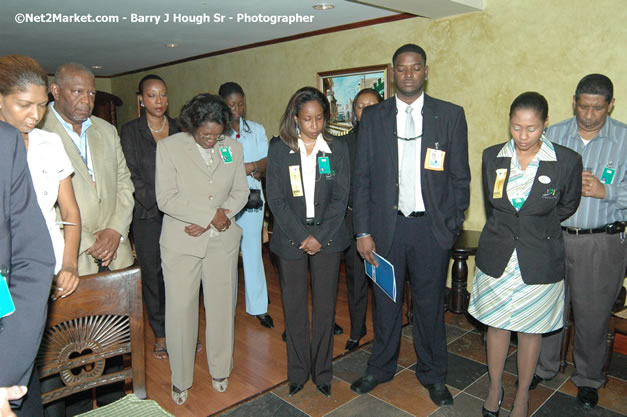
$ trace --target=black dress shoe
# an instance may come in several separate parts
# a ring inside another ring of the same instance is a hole
[[[497,411],[490,411],[488,410],[484,407],[482,407],[482,417],[498,417],[499,415],[500,409],[504,396],[504,389],[502,386],[501,391],[501,396],[498,404],[498,408]]]
[[[317,389],[324,395],[328,398],[332,397],[331,396],[331,384],[319,384],[321,385],[317,385]]]
[[[539,384],[544,381],[544,379],[535,374],[534,375],[530,384],[529,389],[529,390],[533,390],[536,389]]]
[[[349,351],[354,349],[358,347],[360,339],[354,340],[350,338],[349,338],[346,343],[345,348],[346,351]]]
[[[591,387],[578,387],[577,402],[583,407],[587,409],[591,409],[595,407],[598,403],[598,389]]]
[[[336,335],[340,335],[344,333],[344,332],[343,328],[336,323],[334,323],[334,334]]]
[[[370,375],[365,375],[360,378],[351,385],[351,390],[358,394],[365,394],[369,392],[375,388],[379,384],[380,383],[376,381],[374,376]]]
[[[289,397],[293,397],[296,394],[303,389],[303,385],[301,384],[290,383],[292,382],[288,383],[289,391],[288,395]]]
[[[266,313],[267,314],[258,315],[256,316],[257,318],[264,327],[269,328],[273,328],[274,326],[273,320],[271,316],[270,315]]]
[[[441,383],[437,383],[435,384],[425,384],[424,386],[428,389],[431,400],[438,406],[447,405],[453,405],[453,399],[451,394],[445,384]]]

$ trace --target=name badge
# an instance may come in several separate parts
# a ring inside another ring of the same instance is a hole
[[[508,170],[506,169],[497,169],[496,172],[496,178],[494,186],[493,195],[493,199],[499,199],[503,197],[503,188],[507,174]]]
[[[525,199],[526,198],[516,198],[512,199],[512,204],[515,209],[518,210],[524,205]]]
[[[604,168],[602,176],[600,180],[601,184],[612,184],[615,174],[616,170],[610,167],[605,167],[607,168]]]
[[[5,317],[15,312],[15,306],[12,299],[5,276],[0,273],[0,318]]]
[[[302,197],[304,194],[301,180],[300,165],[293,165],[289,167],[290,179],[292,191],[294,197]]]
[[[438,149],[427,148],[424,168],[429,170],[440,171],[444,171],[444,164],[445,156],[446,152]]]
[[[226,164],[232,163],[233,161],[232,155],[230,147],[220,147],[220,152],[223,162]]]
[[[329,160],[329,157],[325,156],[320,156],[322,157],[318,157],[318,161],[319,173],[323,175],[326,174],[330,174],[331,172]]]

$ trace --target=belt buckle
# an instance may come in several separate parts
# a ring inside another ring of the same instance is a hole
[[[579,235],[579,231],[583,229],[580,228],[570,228],[569,230],[573,231],[573,233],[571,234]]]

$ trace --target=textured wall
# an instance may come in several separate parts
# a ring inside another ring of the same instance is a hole
[[[471,206],[467,214],[466,228],[480,230],[484,222],[480,177],[481,151],[488,146],[508,139],[507,118],[510,103],[521,91],[534,90],[546,95],[550,106],[550,122],[557,122],[572,115],[571,101],[576,84],[581,77],[592,72],[603,72],[615,82],[616,107],[613,116],[627,122],[627,59],[624,46],[627,42],[627,2],[623,0],[607,0],[592,2],[585,0],[528,0],[522,1],[488,0],[486,11],[438,20],[416,18],[298,40],[205,59],[151,71],[164,77],[170,89],[171,116],[176,116],[182,104],[197,92],[216,92],[220,83],[233,80],[241,84],[247,94],[249,119],[263,123],[270,134],[277,134],[280,117],[291,94],[302,85],[316,85],[316,72],[353,67],[389,63],[394,50],[404,43],[415,42],[427,50],[430,72],[427,91],[431,95],[465,106],[469,126],[470,160],[473,178],[471,186]],[[135,117],[134,96],[138,81],[145,73],[111,79],[112,92],[123,99],[125,105],[118,113],[123,123]]]

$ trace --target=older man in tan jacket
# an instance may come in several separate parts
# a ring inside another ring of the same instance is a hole
[[[58,134],[61,138],[66,152],[72,163],[75,173],[72,179],[75,195],[80,209],[82,228],[78,267],[80,276],[108,269],[112,270],[124,268],[129,266],[134,262],[128,238],[128,233],[134,205],[133,194],[134,189],[122,150],[116,128],[108,122],[92,115],[96,91],[94,75],[81,64],[68,63],[59,67],[55,74],[55,81],[50,88],[55,100],[49,105],[49,109],[40,128]]]

